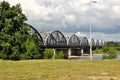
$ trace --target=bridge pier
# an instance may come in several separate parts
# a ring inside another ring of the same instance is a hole
[[[84,50],[82,48],[81,50],[81,56],[85,55],[84,54]]]
[[[71,52],[72,54],[71,48],[68,48],[68,58],[72,57],[71,56]]]
[[[55,47],[53,50],[54,54],[53,52],[53,58],[51,59],[55,59],[56,51]]]

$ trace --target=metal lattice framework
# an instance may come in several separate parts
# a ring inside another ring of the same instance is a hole
[[[80,41],[78,37],[79,36],[77,36],[73,34],[73,35],[70,36],[67,43],[69,45],[67,46],[74,47],[80,47]]]
[[[29,25],[31,29],[30,33],[32,34],[36,34],[38,37],[39,43],[41,48],[43,45],[43,47],[50,48],[57,48],[55,47],[59,48],[70,47],[74,48],[74,47],[76,48],[85,47],[83,48],[88,47],[90,46],[90,41],[87,37],[79,36],[78,36],[74,34],[64,34],[64,35],[59,31],[55,30],[57,31],[43,31],[39,33],[35,28],[30,25]],[[105,43],[101,40],[96,40],[96,42],[93,38],[92,40],[92,46],[95,47],[102,47],[104,44]]]
[[[95,41],[96,40],[92,39],[92,46],[95,47],[96,45]]]
[[[79,37],[80,41],[80,46],[84,47],[88,47],[89,45],[89,43],[87,37]]]
[[[38,38],[39,42],[40,47],[41,46],[45,45],[43,43],[43,39],[39,32],[33,27],[32,26],[25,23],[25,25],[28,25],[31,29],[30,34],[36,34]]]
[[[100,44],[98,39],[96,42],[96,46],[99,46]]]
[[[104,42],[101,40],[97,40],[96,42],[96,46],[100,47],[104,46]]]
[[[44,43],[45,46],[50,47],[66,47],[67,45],[67,41],[63,34],[59,31],[42,31],[40,34],[42,35]]]
[[[102,46],[100,47],[104,46],[104,42],[101,40],[99,40],[99,46]]]
[[[96,45],[96,41],[93,39],[89,40],[91,39],[88,39],[89,45],[90,45],[92,41],[92,47],[95,47],[98,43]]]

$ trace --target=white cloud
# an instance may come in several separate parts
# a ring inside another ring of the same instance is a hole
[[[119,13],[120,13],[119,9],[120,11],[120,5],[114,5],[116,6],[112,6],[114,7],[112,8],[114,12]]]
[[[48,29],[49,30],[55,30],[55,29],[68,32],[89,32],[89,25],[90,19],[92,23],[92,27],[93,31],[98,32],[100,32],[100,34],[97,33],[96,35],[110,35],[104,37],[108,37],[103,39],[107,39],[112,36],[111,34],[115,34],[114,39],[118,40],[120,36],[119,37],[120,29],[120,0],[94,0],[98,2],[94,4],[92,4],[91,10],[91,14],[89,5],[86,4],[92,0],[28,0],[30,1],[24,0],[5,0],[10,2],[10,4],[14,5],[18,3],[20,3],[23,10],[23,13],[27,16],[28,20],[27,22],[39,30],[39,31]],[[109,32],[110,34],[108,34]],[[3,0],[0,0],[1,1]]]
[[[66,23],[68,26],[75,26],[76,22],[76,16],[74,15],[65,15]]]
[[[120,41],[120,33],[112,34],[107,34],[100,32],[94,32],[92,35],[93,38],[97,40],[112,41]]]

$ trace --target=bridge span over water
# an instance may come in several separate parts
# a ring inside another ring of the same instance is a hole
[[[48,48],[52,48],[54,50],[55,54],[61,49],[66,49],[68,50],[64,52],[69,56],[74,55],[78,56],[75,54],[78,54],[80,56],[87,53],[89,54],[89,51],[91,42],[92,42],[92,49],[100,48],[104,46],[104,41],[100,40],[94,40],[93,38],[90,43],[90,41],[87,37],[83,36],[79,36],[75,34],[65,34],[57,30],[53,31],[46,31],[38,32],[37,29],[33,28],[35,27],[30,26],[31,30],[30,33],[32,34],[36,34],[38,38],[40,47],[42,49]]]

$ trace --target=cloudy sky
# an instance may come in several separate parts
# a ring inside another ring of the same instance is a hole
[[[14,5],[18,3],[20,3],[23,10],[23,13],[27,16],[28,20],[27,23],[31,24],[34,27],[40,32],[44,30],[58,30],[62,32],[74,33],[78,32],[82,32],[88,35],[89,37],[89,24],[91,21],[92,29],[92,35],[95,39],[99,39],[107,41],[113,40],[114,41],[120,41],[120,0],[94,0],[98,2],[96,3],[92,3],[90,9],[90,4],[88,3],[92,0],[7,0],[5,1],[9,1],[10,4]],[[3,0],[0,0],[1,1]]]

